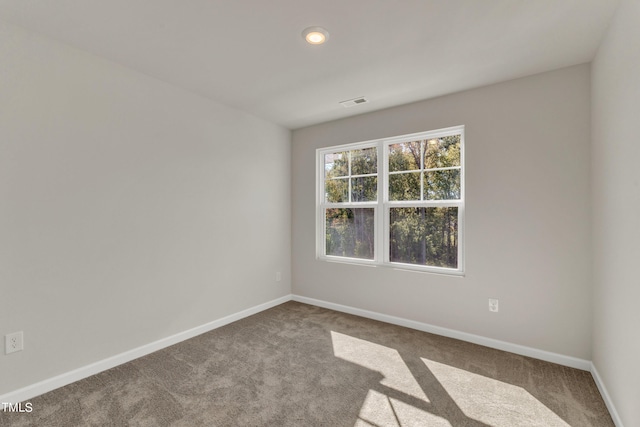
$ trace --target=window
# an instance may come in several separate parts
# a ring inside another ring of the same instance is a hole
[[[464,126],[450,128],[374,141],[317,149],[317,182],[318,186],[317,209],[317,255],[321,259],[431,271],[462,275],[463,269],[464,169]]]

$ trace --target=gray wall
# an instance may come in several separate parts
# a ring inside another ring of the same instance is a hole
[[[22,330],[25,334],[25,351],[0,357],[0,395],[265,302],[290,293],[290,131],[248,115],[198,97],[148,77],[8,25],[0,24],[0,336]],[[275,271],[283,272],[283,280],[275,283]]]
[[[591,304],[589,151],[590,145],[590,65],[582,65],[412,104],[293,131],[292,165],[293,169],[293,270],[293,293],[299,295],[400,317],[583,359],[591,360]],[[466,278],[319,261],[315,259],[315,148],[442,128],[456,125],[466,125]],[[488,312],[487,301],[489,297],[500,299],[500,313]]]
[[[640,0],[623,0],[619,9],[593,63],[592,89],[593,93],[592,128],[593,147],[592,156],[593,214],[595,275],[593,345],[593,361],[610,395],[625,426],[640,426],[640,282],[637,269],[640,258],[640,156],[640,10]]]
[[[639,290],[634,267],[640,257],[640,173],[636,164],[640,155],[638,113],[640,109],[639,2],[624,0],[591,68],[583,65],[294,131],[292,152],[288,130],[190,94],[156,80],[0,22],[0,335],[20,330],[25,331],[25,351],[0,358],[0,395],[290,293],[291,285],[295,294],[411,319],[593,361],[625,425],[639,423],[640,345],[635,328],[640,325]],[[462,278],[316,261],[314,252],[315,148],[458,125],[466,124],[467,160],[466,276]],[[497,315],[487,311],[487,297],[500,298],[501,310]],[[594,260],[594,298],[592,301],[590,260]],[[283,271],[283,282],[274,282],[274,271]],[[290,251],[290,221],[293,232],[293,257]],[[293,283],[288,274],[293,259]]]

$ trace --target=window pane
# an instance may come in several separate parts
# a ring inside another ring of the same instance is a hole
[[[389,175],[389,200],[395,201],[400,200],[420,200],[420,172],[415,172],[411,173],[405,173]]]
[[[373,208],[360,208],[356,209],[326,209],[325,213],[326,229],[326,255],[368,259],[374,259],[374,247],[375,237],[374,233],[375,221]]]
[[[420,169],[420,148],[421,142],[417,140],[416,142],[412,142],[393,144],[389,145],[389,172],[400,171],[415,170]]]
[[[330,203],[347,202],[349,201],[348,196],[348,177],[343,179],[334,179],[325,181],[325,200]]]
[[[325,168],[325,178],[330,178],[344,176],[348,175],[348,152],[338,152],[336,153],[325,154],[324,162]]]
[[[458,168],[453,170],[444,170],[429,172],[425,172],[424,178],[425,200],[447,200],[460,199],[460,171]]]
[[[375,201],[377,200],[377,179],[376,175],[371,177],[366,177],[352,178],[352,202]]]
[[[374,147],[364,149],[351,151],[351,175],[360,175],[377,173],[377,149]]]
[[[436,208],[432,207],[423,208],[390,208],[390,261],[412,264],[452,268],[457,268],[458,226],[458,207],[452,207]]]
[[[424,165],[425,169],[460,166],[460,135],[454,135],[440,138],[427,140],[425,152],[425,161]]]

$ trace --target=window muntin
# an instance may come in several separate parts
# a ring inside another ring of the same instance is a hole
[[[334,203],[347,203],[373,201],[377,201],[377,174],[378,164],[376,146],[361,149],[324,153],[324,162],[325,202]]]
[[[460,199],[460,190],[461,152],[460,148],[461,134],[457,134],[415,141],[411,141],[387,144],[387,149],[389,184],[389,200],[393,201],[408,200],[443,200]]]
[[[327,148],[318,150],[319,170],[318,178],[319,188],[317,236],[317,255],[322,259],[382,265],[455,274],[463,274],[464,174],[464,126],[456,127],[387,139]]]

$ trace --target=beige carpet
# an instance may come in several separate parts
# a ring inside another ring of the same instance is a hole
[[[494,427],[541,426],[614,426],[589,373],[472,344],[294,302],[290,302],[33,399],[33,412],[28,414],[0,413],[0,426],[338,426],[490,426]]]

